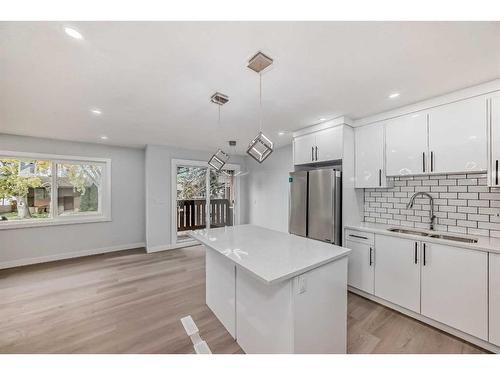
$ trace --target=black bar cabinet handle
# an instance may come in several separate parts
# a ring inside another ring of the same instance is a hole
[[[349,234],[350,237],[358,238],[368,240],[368,238],[363,236],[353,234]]]
[[[426,263],[426,245],[424,242],[423,247],[423,264],[425,267]]]
[[[417,257],[417,253],[418,243],[416,242],[415,241],[414,257],[414,262],[416,265],[418,261]]]
[[[498,177],[499,167],[499,160],[496,160],[495,173],[495,185],[498,185],[499,181],[499,175]]]
[[[382,171],[383,170],[379,169],[379,186],[381,186],[382,179],[381,175]]]
[[[433,155],[433,151],[431,151],[430,156],[431,158],[430,167],[432,173],[434,169],[433,165],[434,163],[433,159],[434,159]]]
[[[423,168],[423,172],[425,172],[425,152],[422,153]]]
[[[314,146],[312,146],[311,149],[311,160],[314,161]]]
[[[369,258],[369,265],[371,266],[373,263],[372,255],[373,251],[373,249],[374,248],[370,247]]]
[[[316,145],[315,150],[315,159],[317,162],[318,158],[318,148]]]

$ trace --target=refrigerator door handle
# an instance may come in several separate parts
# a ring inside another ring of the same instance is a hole
[[[341,192],[342,188],[341,181],[341,172],[335,169],[333,172],[333,207],[334,212],[333,213],[333,236],[332,243],[336,245],[341,246],[342,233],[341,218]]]

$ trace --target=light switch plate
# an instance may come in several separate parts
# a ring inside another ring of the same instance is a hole
[[[306,280],[305,276],[301,275],[297,277],[297,294],[302,294],[306,292]]]

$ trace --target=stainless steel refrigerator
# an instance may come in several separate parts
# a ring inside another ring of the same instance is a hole
[[[341,171],[333,169],[316,169],[307,171],[299,171],[290,173],[289,180],[290,189],[289,198],[289,233],[336,244],[341,246],[341,192],[342,188]]]

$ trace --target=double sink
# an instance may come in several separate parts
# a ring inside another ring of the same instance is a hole
[[[405,234],[441,239],[455,241],[465,243],[477,243],[478,241],[477,239],[453,235],[437,233],[432,233],[432,232],[401,228],[389,228],[388,231]]]

